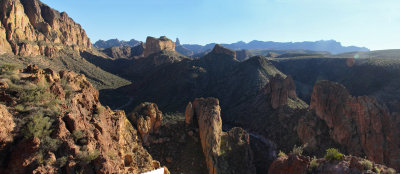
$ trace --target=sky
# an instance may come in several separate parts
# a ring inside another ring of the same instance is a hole
[[[239,41],[249,42],[253,40],[285,42],[328,40],[334,39],[346,46],[354,45],[359,46],[364,46],[373,50],[390,49],[400,49],[400,0],[395,0],[41,0],[60,12],[64,11],[85,29],[91,41],[114,39],[127,40],[133,39],[144,41],[147,36],[166,36],[173,40],[178,37],[183,44],[232,43]]]

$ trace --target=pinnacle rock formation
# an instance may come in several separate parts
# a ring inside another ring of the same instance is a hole
[[[144,52],[144,57],[147,57],[152,54],[157,53],[164,50],[171,51],[175,51],[175,43],[169,39],[164,36],[163,36],[159,38],[158,39],[153,37],[147,37],[146,42],[146,44]]]
[[[162,123],[162,113],[158,108],[156,104],[152,103],[142,103],[134,109],[134,110],[129,117],[132,122],[137,128],[141,136],[143,141],[145,144],[149,144],[149,136],[150,134],[158,131]]]
[[[227,132],[223,132],[222,130],[221,109],[219,105],[219,100],[215,98],[198,98],[193,101],[193,104],[189,103],[186,112],[192,119],[197,118],[199,132],[201,143],[209,174],[230,173],[255,173],[255,168],[253,164],[253,156],[251,148],[250,149],[249,134],[241,128],[236,127]]]
[[[81,50],[91,49],[91,45],[90,41],[85,32],[80,25],[76,23],[64,12],[60,13],[39,1],[37,0],[4,0],[0,2],[1,13],[0,11],[0,44],[0,53],[8,53],[23,56],[33,56],[40,55],[50,57],[55,57],[65,48],[77,53]]]

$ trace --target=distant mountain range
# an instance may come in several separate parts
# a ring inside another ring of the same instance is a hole
[[[92,45],[96,48],[100,48],[104,49],[113,47],[128,46],[133,47],[139,45],[141,42],[134,39],[129,40],[131,41],[127,41],[121,40],[121,41],[117,39],[111,39],[106,41],[102,40],[99,40]]]
[[[220,44],[223,46],[230,49],[236,50],[240,50],[244,49],[248,50],[253,49],[277,49],[281,50],[294,49],[300,50],[321,51],[327,51],[333,54],[348,52],[363,51],[369,51],[369,49],[365,47],[349,46],[342,46],[341,43],[334,40],[325,40],[310,42],[312,41],[298,42],[283,42],[261,41],[254,40],[248,43],[242,41],[230,44]],[[200,53],[212,49],[217,43],[211,43],[204,46],[195,44],[183,44],[183,48],[184,47],[196,53]]]
[[[369,51],[369,49],[365,47],[349,46],[343,46],[341,43],[334,40],[307,41],[303,42],[284,42],[262,41],[254,40],[248,43],[241,41],[235,43],[227,44],[220,44],[223,46],[230,49],[235,50],[241,50],[264,49],[287,50],[303,50],[316,51],[329,52],[333,54],[336,54],[348,52],[352,52]],[[180,47],[177,51],[187,56],[191,56],[212,50],[217,43],[212,43],[204,45],[192,44],[179,44],[175,44]],[[99,48],[108,48],[118,46],[130,46],[132,47],[137,45],[141,42],[134,39],[127,41],[120,41],[117,39],[112,39],[107,41],[101,40],[97,41],[94,45],[94,47]],[[188,55],[189,52],[192,55]]]

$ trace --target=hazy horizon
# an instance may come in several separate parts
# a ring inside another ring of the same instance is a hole
[[[400,2],[393,0],[374,1],[370,0],[339,0],[335,1],[319,0],[252,0],[248,1],[234,0],[222,0],[218,1],[204,0],[195,1],[175,0],[168,1],[154,0],[143,1],[121,0],[111,1],[101,0],[95,1],[61,0],[55,1],[43,0],[41,1],[60,11],[64,11],[84,28],[93,43],[100,39],[105,40],[111,39],[128,40],[133,39],[144,41],[147,36],[159,37],[164,35],[173,40],[178,37],[183,44],[233,43],[240,41],[249,42],[253,40],[281,42],[295,42],[329,40],[334,40],[341,42],[343,46],[351,46],[366,47],[372,50],[393,49],[398,49],[400,44],[400,37],[397,33],[400,29],[400,12],[396,9],[400,9]]]

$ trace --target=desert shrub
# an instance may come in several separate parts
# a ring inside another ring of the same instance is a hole
[[[53,138],[46,136],[48,137],[43,137],[41,140],[40,146],[41,150],[48,152],[48,151],[52,152],[56,152],[58,149],[61,143],[61,141],[57,139],[53,139]]]
[[[15,64],[5,63],[1,65],[0,66],[0,74],[5,75],[10,75],[15,71],[20,68],[20,66]]]
[[[378,167],[374,167],[373,172],[377,172],[375,173],[380,174],[381,172],[381,171]]]
[[[334,148],[330,148],[326,150],[326,153],[324,157],[325,158],[331,161],[338,160],[342,160],[344,157],[345,156],[336,149]]]
[[[306,145],[302,146],[297,146],[295,144],[291,152],[290,153],[290,154],[295,155],[302,155],[304,149]]]
[[[72,132],[74,133],[72,134],[75,140],[78,140],[86,137],[86,133],[84,131],[80,130],[76,130]]]
[[[278,154],[278,157],[287,157],[287,154],[282,151],[281,150]]]
[[[60,168],[64,167],[66,164],[68,160],[69,159],[65,156],[59,158],[57,158],[56,162],[56,166]]]
[[[98,116],[104,113],[106,109],[101,105],[96,105],[96,107],[93,113],[93,116],[96,118],[100,117]]]
[[[387,173],[392,174],[396,174],[396,172],[393,168],[389,168],[387,172]]]
[[[365,159],[361,161],[362,167],[363,165],[364,170],[372,170],[373,166],[372,162],[368,160]]]
[[[316,157],[314,156],[311,161],[309,165],[308,172],[309,173],[311,173],[318,168],[320,164],[318,162]]]
[[[92,161],[96,159],[100,154],[101,153],[97,150],[94,150],[90,152],[88,151],[82,151],[78,154],[78,158],[82,165],[86,165],[90,163]]]
[[[53,122],[49,117],[45,116],[44,115],[43,113],[39,112],[32,114],[31,116],[26,124],[26,125],[22,132],[23,132],[24,137],[28,139],[29,138],[36,137],[40,139],[45,138],[43,137],[49,136],[52,131],[51,129],[52,123]]]

